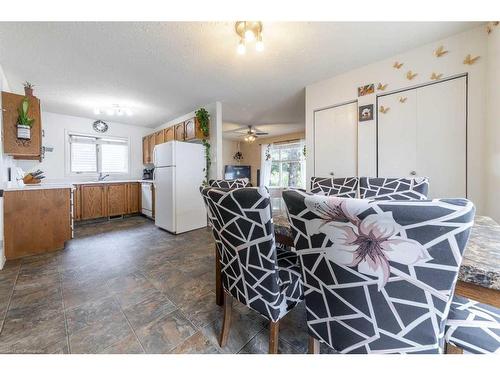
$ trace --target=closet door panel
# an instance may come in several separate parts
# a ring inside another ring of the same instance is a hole
[[[340,178],[342,177],[357,176],[357,167],[358,163],[357,152],[358,135],[357,110],[357,103],[355,102],[315,112],[314,123],[314,175],[320,177],[327,177],[332,176]]]
[[[417,95],[415,89],[380,97],[378,103],[378,177],[407,177],[416,169],[417,161],[416,135],[417,133]],[[382,106],[388,110],[384,113],[379,111]]]
[[[418,175],[429,177],[429,197],[435,198],[466,197],[466,79],[463,77],[420,88],[417,91],[418,110],[417,115],[417,150],[418,158],[416,170]]]

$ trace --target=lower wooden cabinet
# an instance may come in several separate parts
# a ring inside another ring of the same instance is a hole
[[[30,255],[40,254],[52,251],[63,249],[65,242],[71,238],[71,227],[70,202],[71,189],[47,189],[12,191],[4,192],[4,241],[5,255],[7,259],[15,259]]]
[[[81,220],[100,218],[101,217],[107,216],[106,211],[106,201],[105,188],[103,184],[94,184],[90,185],[81,185]]]
[[[116,182],[118,183],[88,184],[77,185],[74,194],[74,219],[75,221],[92,219],[129,214],[139,213],[141,205],[140,200],[140,184],[135,182],[130,183],[124,182]]]
[[[140,184],[138,183],[131,183],[127,184],[127,213],[130,214],[135,213],[139,213],[141,208],[141,191]]]
[[[114,216],[127,214],[128,210],[128,184],[120,183],[122,184],[106,184],[105,188],[107,189],[106,195],[107,199],[107,216]]]

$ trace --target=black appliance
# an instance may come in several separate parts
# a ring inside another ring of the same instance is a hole
[[[153,172],[154,168],[150,168],[152,169],[144,169],[143,172],[143,180],[152,180],[153,178]]]
[[[239,178],[246,178],[251,179],[251,166],[247,165],[226,165],[225,168],[225,173],[224,178],[227,180],[231,180]]]

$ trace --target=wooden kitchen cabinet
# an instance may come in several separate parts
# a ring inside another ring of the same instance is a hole
[[[81,218],[82,220],[99,218],[107,216],[106,203],[106,190],[104,184],[91,184],[87,185],[81,185]]]
[[[105,184],[106,191],[107,213],[108,214],[104,216],[114,216],[123,215],[127,213],[128,207],[128,191],[126,183],[119,183],[115,184]]]
[[[175,128],[172,126],[163,130],[164,132],[164,141],[166,142],[173,141],[175,138]]]
[[[5,255],[7,259],[12,259],[64,249],[65,242],[71,238],[71,205],[70,201],[71,189],[67,188],[60,189],[45,189],[10,191],[4,192],[4,241]]]
[[[81,189],[80,185],[76,185],[74,190],[73,193],[73,217],[75,221],[77,221],[81,220]]]
[[[155,145],[155,134],[152,134],[148,136],[149,140],[149,163],[153,163],[154,162],[153,158],[153,154]]]
[[[184,123],[185,133],[185,140],[187,141],[191,140],[200,139],[200,140],[204,138],[204,136],[197,118],[193,118],[188,120]]]
[[[142,146],[143,160],[143,164],[147,164],[151,163],[150,156],[150,151],[149,142],[150,138],[149,136],[145,136],[144,138],[143,136]]]
[[[185,131],[184,122],[183,122],[174,126],[175,128],[175,140],[180,141],[184,141],[185,137]]]
[[[155,145],[157,145],[165,142],[164,137],[164,132],[165,131],[161,130],[155,133]]]
[[[17,138],[18,111],[25,96],[2,91],[3,138],[3,152],[14,157],[16,159],[41,160],[42,138],[42,131],[41,118],[40,103],[39,99],[33,96],[29,97],[29,117],[34,119],[31,129],[31,138],[28,140],[22,140]]]
[[[141,191],[140,184],[138,183],[128,183],[127,186],[127,212],[128,214],[139,213],[141,208]]]

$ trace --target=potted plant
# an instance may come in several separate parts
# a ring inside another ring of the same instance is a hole
[[[22,139],[31,139],[31,127],[33,123],[34,119],[30,118],[28,114],[29,108],[29,101],[28,97],[24,97],[24,98],[18,111],[19,117],[18,116],[17,133],[17,138]]]
[[[25,95],[29,97],[29,96],[33,96],[33,91],[34,85],[28,81],[27,81],[23,83],[25,94]]]

